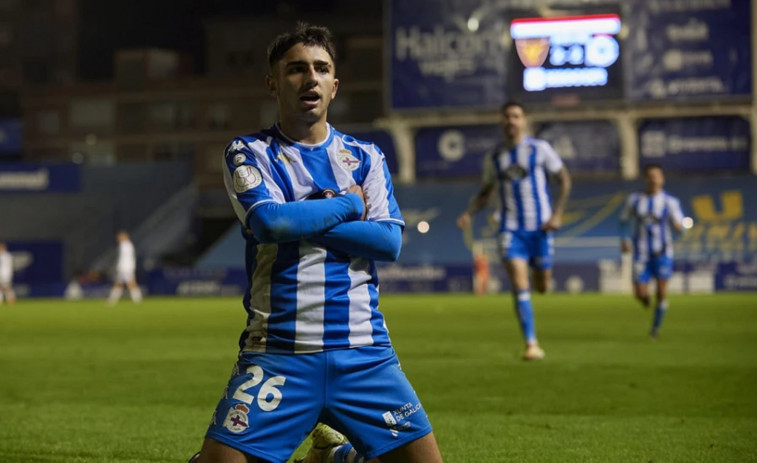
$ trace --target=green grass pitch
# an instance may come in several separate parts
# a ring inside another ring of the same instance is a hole
[[[554,294],[534,297],[537,328],[548,358],[536,364],[521,361],[522,344],[508,296],[439,295],[383,296],[382,305],[396,350],[429,415],[446,462],[757,462],[757,294],[674,296],[658,342],[646,337],[651,315],[627,296]],[[240,298],[177,299],[149,298],[138,307],[125,300],[113,309],[100,301],[21,300],[14,307],[0,306],[0,463],[77,462],[184,462],[198,449],[215,403],[222,393],[236,355],[236,341],[244,321]]]

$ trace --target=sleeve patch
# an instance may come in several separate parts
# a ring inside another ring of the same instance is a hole
[[[243,165],[234,169],[233,176],[234,190],[238,193],[242,193],[258,186],[262,183],[262,176],[260,171],[256,167],[248,165]]]
[[[235,166],[239,166],[245,163],[246,159],[246,155],[242,153],[238,153],[236,154],[235,154],[232,161]]]

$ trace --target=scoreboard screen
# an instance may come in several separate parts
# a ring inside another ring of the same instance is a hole
[[[619,14],[593,14],[576,16],[519,18],[511,21],[510,34],[514,43],[514,50],[511,54],[507,93],[517,99],[525,101],[547,101],[562,97],[577,97],[574,99],[618,99],[623,97],[623,85],[621,65],[621,45],[618,36],[621,31],[621,20]]]

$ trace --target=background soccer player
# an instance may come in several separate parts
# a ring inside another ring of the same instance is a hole
[[[108,304],[112,305],[116,304],[122,295],[124,283],[128,287],[130,296],[133,302],[138,303],[142,301],[142,293],[136,281],[136,255],[134,246],[130,239],[129,234],[125,231],[119,231],[116,237],[119,245],[114,284],[111,290],[108,300]]]
[[[224,395],[215,412],[197,463],[285,462],[319,420],[344,432],[352,444],[340,445],[341,439],[321,438],[329,429],[320,426],[314,434],[314,443],[326,442],[328,447],[311,449],[306,461],[359,461],[380,456],[381,462],[437,463],[442,461],[428,418],[394,354],[382,315],[378,310],[378,281],[374,260],[394,261],[399,255],[403,222],[383,155],[377,147],[341,133],[327,123],[327,110],[340,85],[335,76],[334,47],[328,29],[300,24],[295,31],[280,36],[269,46],[268,90],[278,101],[279,121],[271,128],[233,140],[224,154],[224,180],[231,201],[244,230],[249,287],[242,301],[249,317],[240,340],[240,353]]]
[[[485,158],[482,188],[458,219],[457,224],[461,229],[471,226],[472,216],[487,204],[492,193],[498,188],[502,205],[499,244],[511,283],[516,311],[526,344],[524,360],[537,360],[544,357],[544,352],[538,344],[530,295],[529,267],[533,269],[534,286],[538,292],[545,292],[552,282],[553,232],[561,227],[563,214],[571,187],[570,175],[559,156],[547,141],[526,136],[526,119],[523,106],[514,102],[509,102],[502,106],[501,119],[506,144],[496,148]],[[548,174],[556,174],[560,187],[553,210],[548,189]]]
[[[645,307],[649,307],[650,299],[648,286],[652,277],[656,280],[656,303],[650,336],[656,339],[668,305],[666,297],[668,281],[673,272],[673,231],[682,232],[684,216],[678,199],[665,192],[663,188],[665,180],[662,167],[657,164],[651,164],[644,167],[645,189],[643,193],[633,193],[629,196],[621,213],[621,252],[628,253],[633,248],[633,261],[634,295]]]
[[[8,305],[12,305],[16,302],[16,297],[12,287],[13,269],[12,257],[5,243],[0,242],[0,304],[2,304],[4,299],[7,300]]]

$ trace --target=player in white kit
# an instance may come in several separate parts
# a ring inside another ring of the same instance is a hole
[[[12,305],[16,302],[16,297],[12,287],[13,271],[12,257],[5,243],[0,242],[0,304],[2,304],[4,300],[7,300],[8,305]]]
[[[127,286],[132,302],[139,303],[142,299],[142,293],[136,281],[136,254],[134,246],[130,239],[129,234],[125,231],[119,231],[117,234],[117,240],[119,245],[117,262],[115,272],[115,280],[108,299],[108,304],[113,305],[119,300],[123,292],[123,285]]]

